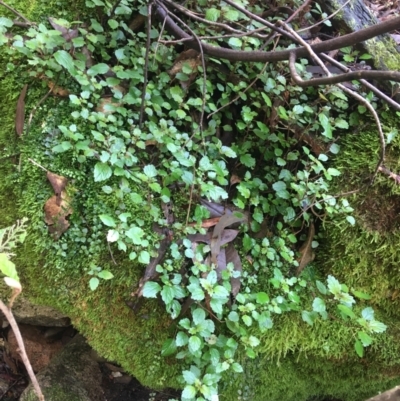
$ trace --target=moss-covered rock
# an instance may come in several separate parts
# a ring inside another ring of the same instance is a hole
[[[153,388],[179,387],[183,362],[171,357],[161,359],[160,352],[163,342],[176,334],[176,326],[156,300],[145,300],[135,313],[124,304],[138,285],[145,265],[132,260],[122,251],[109,249],[105,240],[107,231],[98,216],[110,210],[127,211],[139,217],[147,242],[156,244],[158,237],[153,228],[152,206],[156,201],[150,198],[141,204],[107,197],[102,184],[92,180],[94,159],[82,165],[74,156],[49,151],[61,138],[57,126],[70,124],[72,107],[67,100],[50,96],[35,111],[29,131],[19,140],[14,135],[14,107],[23,83],[30,83],[27,98],[27,110],[33,111],[47,91],[46,83],[38,79],[21,83],[22,72],[27,72],[17,59],[14,71],[6,72],[7,56],[2,56],[0,74],[5,101],[0,106],[3,123],[0,129],[0,145],[7,154],[0,161],[0,174],[7,179],[0,181],[0,202],[4,212],[0,214],[0,226],[10,225],[16,218],[27,216],[30,220],[28,237],[15,259],[26,295],[38,303],[55,306],[70,317],[74,325],[101,355],[122,365],[126,371],[136,376],[143,384]],[[376,134],[365,129],[354,136],[347,135],[341,143],[342,149],[333,165],[344,173],[336,185],[339,193],[364,188],[351,199],[357,224],[352,228],[335,220],[324,222],[326,234],[314,265],[306,269],[305,274],[333,274],[348,285],[372,294],[379,319],[388,324],[389,330],[369,347],[364,358],[360,360],[354,352],[354,328],[340,320],[331,319],[316,322],[312,328],[304,322],[298,312],[286,313],[274,320],[274,329],[263,333],[252,329],[261,342],[258,357],[253,360],[241,355],[246,374],[225,376],[220,400],[305,400],[314,396],[330,396],[350,401],[363,399],[394,384],[400,367],[398,339],[398,304],[399,280],[396,274],[399,254],[396,248],[398,236],[398,190],[387,176],[379,175],[373,187],[368,184],[379,153],[379,141]],[[73,212],[69,219],[70,227],[57,242],[50,236],[44,220],[43,205],[53,194],[45,173],[29,160],[69,179],[67,190]],[[39,1],[34,2],[15,1],[10,3],[30,19],[41,22],[48,16],[79,18],[73,12],[81,2],[72,3]],[[111,272],[115,277],[108,281],[102,280],[95,291],[90,290],[89,281],[93,274],[93,266]],[[396,171],[400,142],[396,140],[391,144],[388,159],[390,168]],[[131,189],[147,199],[142,186],[133,184]],[[386,125],[396,127],[397,121],[387,118]],[[110,183],[119,188],[119,178],[112,177]],[[268,285],[268,278],[259,277],[259,282]],[[179,210],[184,221],[187,212]],[[357,312],[366,305],[360,302]],[[73,86],[74,82],[58,82]]]

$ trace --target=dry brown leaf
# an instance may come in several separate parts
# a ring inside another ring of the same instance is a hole
[[[63,97],[68,97],[70,93],[68,90],[61,87],[57,85],[53,82],[52,81],[48,81],[47,84],[49,88],[50,89],[52,90],[52,94],[56,96]]]
[[[27,91],[28,86],[29,85],[25,84],[22,90],[18,99],[16,111],[15,122],[15,128],[17,135],[21,137],[23,133],[25,116],[25,99]]]
[[[45,218],[45,222],[49,227],[49,231],[55,240],[59,239],[63,233],[67,230],[70,224],[66,218],[72,213],[72,209],[70,206],[70,200],[66,192],[62,191],[59,195],[54,195],[48,199],[44,206]]]
[[[210,246],[211,248],[211,261],[217,266],[217,258],[220,251],[221,243],[221,237],[223,232],[225,228],[233,224],[247,222],[247,218],[246,214],[237,212],[230,214],[225,214],[221,217],[219,222],[214,228]]]
[[[314,260],[315,256],[315,255],[312,249],[312,243],[315,233],[315,228],[313,222],[311,222],[309,228],[306,240],[301,247],[299,251],[300,255],[300,257],[298,260],[299,265],[296,272],[296,276],[299,276],[302,271],[308,264]]]
[[[56,19],[52,18],[54,17],[49,17],[48,19],[50,23],[53,28],[61,33],[64,39],[68,42],[72,40],[74,38],[78,36],[78,29],[69,29],[56,23]]]
[[[59,198],[61,194],[64,190],[65,189],[68,182],[68,180],[66,177],[60,176],[56,174],[49,171],[47,171],[47,178],[51,184],[53,188],[55,195]],[[60,205],[60,199],[58,199],[58,205]]]
[[[96,109],[97,112],[101,112],[105,114],[111,114],[115,111],[113,110],[117,107],[120,107],[122,103],[121,102],[117,102],[111,97],[103,97],[105,98],[101,98]]]
[[[240,183],[242,180],[238,175],[234,174],[233,173],[230,179],[230,184],[232,185]]]

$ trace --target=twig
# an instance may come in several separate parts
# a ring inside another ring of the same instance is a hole
[[[11,326],[18,344],[20,354],[29,376],[32,382],[35,391],[40,401],[44,401],[45,399],[42,392],[27,355],[22,337],[17,324],[13,315],[10,308],[9,308],[3,303],[0,298],[0,309],[3,313],[7,319]]]
[[[257,75],[253,81],[239,94],[233,99],[226,104],[222,106],[213,112],[209,114],[208,114],[207,118],[209,118],[216,113],[220,111],[226,107],[230,105],[236,101],[240,98],[242,94],[246,93],[258,80],[260,77],[264,72],[268,64],[269,63],[265,63],[262,69]]]
[[[330,15],[324,18],[320,21],[308,27],[295,31],[298,33],[302,32],[307,31],[319,25],[329,19],[332,18],[344,8],[351,0],[347,0],[345,3],[334,12]]]
[[[375,110],[371,104],[359,94],[349,89],[340,83],[336,85],[344,92],[352,96],[366,106],[374,117],[376,123],[381,144],[381,154],[371,181],[371,185],[375,178],[378,171],[384,160],[385,156],[385,140],[381,125],[380,120]],[[331,75],[329,71],[325,65],[321,60],[314,52],[308,43],[303,40],[297,33],[292,30],[289,26],[285,25],[285,27],[297,40],[300,43],[308,50],[311,57],[318,63],[325,73],[329,76]],[[294,51],[290,55],[290,65],[291,73],[295,72],[295,75],[293,75],[294,80],[298,79],[299,75],[296,78],[295,63],[296,55]]]
[[[182,24],[185,28],[189,30],[193,36],[193,38],[197,41],[202,62],[203,76],[203,89],[202,106],[199,126],[201,134],[203,131],[203,123],[204,115],[206,100],[206,91],[207,93],[206,82],[207,78],[206,71],[205,59],[203,49],[203,44],[193,30],[183,21],[178,17],[173,14],[167,10],[164,9],[171,17],[175,19]]]
[[[27,159],[33,164],[37,166],[46,172],[48,172],[48,170],[32,159],[30,158]]]
[[[369,89],[379,97],[386,102],[396,110],[400,111],[400,104],[395,101],[391,98],[385,94],[369,82],[363,79],[360,79],[359,82]],[[333,65],[339,68],[343,71],[346,72],[350,72],[351,70],[350,69],[331,57],[325,54],[321,53],[319,56]]]
[[[151,17],[152,5],[150,2],[148,5],[147,32],[146,47],[145,59],[144,72],[144,82],[142,92],[141,106],[140,110],[139,125],[139,129],[143,128],[142,127],[143,118],[145,102],[146,93],[148,77],[148,71],[149,57],[151,42]]]
[[[383,173],[389,176],[389,178],[393,178],[397,184],[400,184],[400,175],[394,173],[385,167],[386,166],[381,165],[378,169],[378,171]]]
[[[27,24],[32,25],[37,25],[30,21],[25,17],[13,8],[4,2],[5,1],[0,0],[0,5],[2,5],[11,11],[19,17],[23,19]]]
[[[111,258],[114,264],[117,265],[116,261],[115,260],[110,246],[110,242],[108,240],[107,243],[110,254]]]
[[[40,106],[48,97],[51,93],[52,93],[53,89],[52,87],[40,100],[35,106],[32,110],[29,117],[27,128],[27,134],[29,133],[29,129],[33,118],[36,111]]]

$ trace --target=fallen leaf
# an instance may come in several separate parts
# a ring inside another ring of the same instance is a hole
[[[60,176],[56,174],[49,171],[47,171],[47,178],[52,186],[55,194],[57,197],[57,205],[60,206],[61,199],[60,198],[61,193],[64,191],[68,182],[68,179],[62,176]]]
[[[27,91],[28,86],[29,85],[25,84],[22,90],[18,99],[16,111],[15,122],[15,128],[17,135],[21,137],[23,133],[25,116],[25,99]]]
[[[54,195],[48,199],[44,206],[45,217],[45,221],[48,226],[49,231],[55,240],[59,239],[63,233],[67,230],[70,224],[66,218],[72,213],[72,209],[70,206],[70,200],[66,192],[62,191],[59,195]]]
[[[236,223],[242,223],[247,222],[247,217],[244,213],[237,212],[230,214],[225,214],[221,217],[219,222],[214,228],[210,246],[211,248],[211,261],[217,266],[217,257],[220,251],[221,245],[221,239],[224,229],[229,226]]]
[[[53,82],[52,81],[48,81],[47,84],[49,88],[50,89],[52,90],[52,94],[56,96],[63,97],[68,97],[70,93],[68,90],[61,87],[57,85]]]
[[[78,36],[78,29],[69,29],[63,26],[58,24],[56,19],[52,17],[49,17],[48,19],[50,23],[53,28],[61,33],[64,39],[68,42],[72,40],[74,38]]]
[[[233,173],[230,179],[230,184],[233,185],[241,182],[242,180],[238,175],[234,174]]]
[[[300,257],[298,260],[299,265],[296,272],[296,276],[299,276],[302,271],[308,264],[314,260],[315,256],[315,255],[312,249],[312,243],[315,233],[315,228],[313,222],[311,222],[309,227],[307,236],[306,240],[301,247],[299,251],[300,255]]]

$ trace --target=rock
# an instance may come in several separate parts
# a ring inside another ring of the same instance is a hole
[[[56,326],[62,326],[62,327],[70,325],[70,319],[66,316],[57,310],[51,307],[47,306],[39,305],[35,305],[22,296],[19,296],[13,307],[13,313],[16,320],[19,323],[41,326],[45,326],[49,327]]]
[[[46,401],[105,401],[101,383],[102,376],[98,364],[90,356],[91,349],[82,336],[77,335],[56,357],[54,357],[49,365],[38,374],[37,377]],[[38,399],[31,384],[30,384],[20,397],[20,401],[37,401]]]
[[[38,372],[48,365],[53,357],[62,349],[63,345],[61,341],[50,341],[45,337],[43,332],[38,327],[29,325],[19,324],[19,328],[25,345],[26,351],[34,372]],[[8,334],[8,349],[10,354],[13,358],[22,362],[22,360],[18,351],[18,345],[13,331],[11,329]]]

